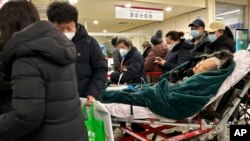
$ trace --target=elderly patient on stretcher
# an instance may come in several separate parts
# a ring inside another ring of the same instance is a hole
[[[183,69],[178,74],[176,71],[172,71],[163,75],[157,84],[151,86],[147,84],[142,84],[134,85],[134,87],[139,87],[141,88],[139,92],[136,90],[106,90],[102,91],[102,97],[104,103],[113,103],[111,102],[119,103],[130,104],[138,106],[148,107],[152,112],[163,117],[171,119],[179,120],[187,118],[196,114],[203,109],[203,108],[209,101],[217,92],[224,80],[231,74],[234,69],[235,65],[232,54],[226,51],[221,51],[215,53],[211,55],[205,55],[201,57],[200,61],[196,60],[196,64],[191,68],[187,69]],[[178,83],[171,85],[169,81],[173,81]],[[182,81],[177,80],[181,78],[187,78]],[[189,65],[195,62],[188,62]],[[185,77],[186,73],[189,77]]]

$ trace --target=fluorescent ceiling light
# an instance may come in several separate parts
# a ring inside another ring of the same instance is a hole
[[[240,9],[236,10],[231,11],[218,14],[216,16],[228,15],[229,14],[240,12]]]
[[[225,18],[221,17],[217,17],[214,19],[219,20],[223,20]]]
[[[105,29],[102,31],[105,33],[107,33],[107,30]]]
[[[132,6],[131,3],[126,3],[125,6],[126,8],[130,8]]]
[[[94,19],[93,24],[97,25],[98,23],[99,25],[99,21],[95,20]]]
[[[69,0],[69,3],[71,4],[75,4],[79,1],[77,0]]]
[[[168,11],[172,11],[172,7],[166,7],[165,10]]]

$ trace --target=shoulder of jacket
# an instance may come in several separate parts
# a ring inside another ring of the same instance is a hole
[[[140,60],[144,61],[144,59],[142,55],[139,51],[136,51],[134,58],[138,58],[135,60],[142,61]]]
[[[94,38],[88,35],[84,38],[87,43],[91,43],[94,39]]]
[[[76,41],[77,42],[85,42],[89,44],[93,42],[91,41],[95,39],[94,38],[88,35],[87,35],[82,38]]]

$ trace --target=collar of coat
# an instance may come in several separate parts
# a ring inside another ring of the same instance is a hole
[[[78,23],[77,26],[76,30],[77,30],[75,35],[73,39],[71,40],[74,42],[76,42],[83,39],[88,36],[88,33],[85,27],[82,25]]]
[[[212,45],[214,46],[217,45],[222,42],[226,40],[227,40],[228,37],[225,35],[220,36],[217,40],[216,40],[209,45]]]
[[[172,48],[172,52],[176,51],[182,48],[183,47],[189,46],[187,42],[185,42],[185,39],[181,39],[179,44],[175,45],[173,49]]]
[[[131,47],[131,48],[126,56],[125,55],[124,62],[125,62],[133,56],[133,54],[137,49],[135,47]]]

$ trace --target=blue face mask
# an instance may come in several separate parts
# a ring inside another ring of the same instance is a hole
[[[194,38],[197,38],[200,34],[199,30],[191,30],[191,31],[190,35]]]
[[[214,42],[217,38],[215,34],[209,34],[208,37],[210,42]]]

